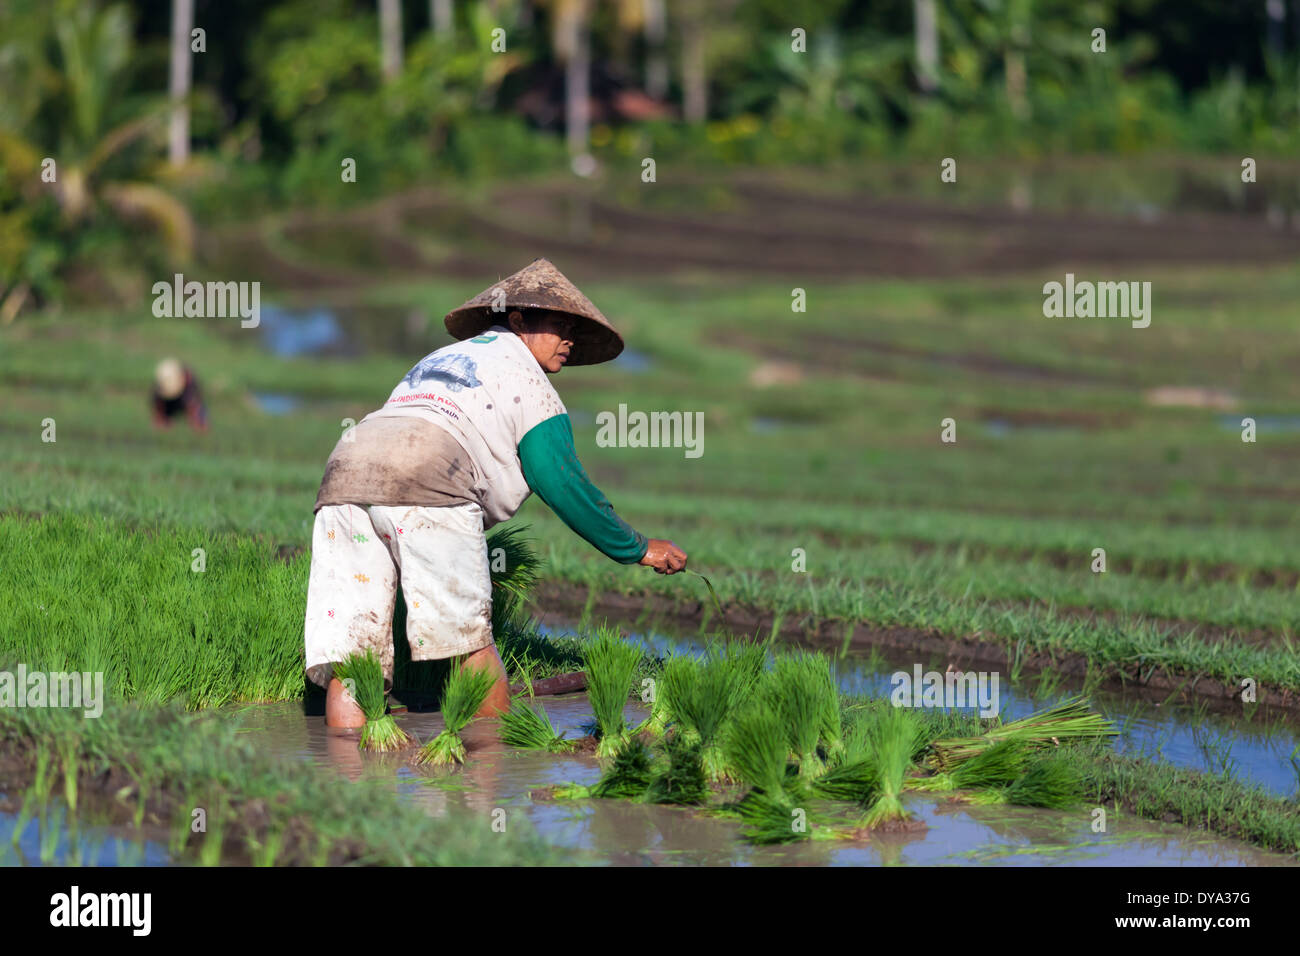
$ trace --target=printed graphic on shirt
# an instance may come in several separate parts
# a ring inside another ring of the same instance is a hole
[[[414,388],[431,379],[443,382],[452,392],[458,392],[466,388],[474,388],[483,384],[477,377],[477,363],[467,355],[454,353],[445,355],[435,352],[423,359],[407,373],[403,381]]]

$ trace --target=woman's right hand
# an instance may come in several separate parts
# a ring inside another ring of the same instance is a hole
[[[657,573],[666,574],[672,574],[685,569],[687,562],[687,554],[670,540],[662,539],[649,539],[647,551],[638,563],[654,568]]]

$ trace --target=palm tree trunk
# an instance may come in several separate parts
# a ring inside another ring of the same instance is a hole
[[[190,117],[188,101],[191,87],[191,73],[192,67],[190,43],[194,12],[193,0],[172,0],[172,22],[169,93],[173,104],[169,123],[169,162],[176,166],[186,163],[189,157],[189,143]]]
[[[400,0],[380,0],[379,5],[381,40],[382,73],[385,79],[392,79],[400,73],[402,64],[402,32]]]
[[[683,24],[682,52],[683,114],[686,121],[692,123],[703,122],[707,116],[707,96],[706,47],[705,25],[702,17],[693,17]]]
[[[449,35],[453,32],[454,24],[452,0],[430,0],[430,15],[432,30],[439,35]]]
[[[935,91],[938,87],[939,46],[935,0],[914,0],[915,42],[918,82],[921,89],[928,93]]]
[[[667,29],[665,0],[644,0],[645,36],[647,45],[646,88],[648,95],[661,101],[667,97],[669,80],[669,70],[665,47]]]
[[[589,35],[590,0],[577,0],[565,6],[561,28],[563,50],[567,51],[565,75],[566,119],[566,140],[570,156],[575,157],[586,154],[588,149],[590,116],[590,58]]]

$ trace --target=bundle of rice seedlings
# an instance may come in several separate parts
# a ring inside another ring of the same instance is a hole
[[[414,739],[397,725],[393,717],[386,713],[382,666],[372,649],[367,648],[364,653],[353,653],[334,666],[334,676],[349,686],[351,694],[365,715],[366,721],[361,731],[359,749],[388,752],[414,744]]]
[[[941,791],[972,789],[986,789],[1004,786],[1014,781],[1023,773],[1030,756],[1030,745],[1022,741],[1012,739],[1000,741],[987,749],[956,765],[952,770],[939,773],[934,776],[911,782],[913,787],[918,790]]]
[[[486,669],[470,668],[461,663],[451,669],[443,690],[441,706],[445,727],[442,733],[424,745],[413,759],[415,763],[439,766],[465,762],[466,754],[460,733],[482,706],[496,681],[496,676]]]
[[[1118,733],[1113,723],[1090,710],[1087,697],[1082,695],[1066,699],[1045,710],[988,730],[980,736],[937,740],[931,743],[931,763],[940,769],[945,769],[965,760],[1003,740],[1017,740],[1032,746],[1058,743],[1063,740],[1112,736]]]
[[[796,828],[796,807],[788,795],[780,791],[773,794],[755,791],[746,795],[737,808],[744,823],[743,836],[750,843],[761,845],[781,844],[808,838],[809,834],[807,826]],[[803,819],[806,825],[806,813]]]
[[[634,799],[642,796],[650,786],[653,776],[653,758],[651,752],[639,738],[630,738],[620,748],[599,782],[591,790],[591,796],[602,798],[625,798]]]
[[[656,771],[646,793],[647,801],[653,803],[666,803],[684,805],[700,805],[707,801],[709,794],[708,781],[701,754],[701,745],[680,735],[675,735],[665,741],[664,746],[667,756],[667,764]]]
[[[755,704],[741,709],[734,714],[723,742],[723,749],[728,765],[733,768],[743,783],[760,792],[775,796],[784,792],[788,752],[787,737],[779,715],[763,704]]]
[[[907,820],[911,816],[903,807],[900,799],[906,775],[911,765],[911,756],[916,738],[919,732],[918,722],[911,710],[891,707],[879,715],[870,730],[870,742],[875,755],[877,774],[876,783],[877,793],[862,821],[863,826],[874,827],[888,822]]]
[[[823,684],[823,710],[820,729],[821,744],[826,753],[827,764],[838,761],[842,755],[844,744],[843,714],[838,686],[831,669],[830,659],[822,657],[817,673],[818,678]]]
[[[687,738],[699,742],[705,771],[711,781],[724,779],[725,760],[719,744],[722,730],[737,700],[737,687],[741,680],[741,674],[727,657],[714,650],[702,662],[685,657],[674,658],[665,666],[662,680],[664,691],[678,725],[687,732]]]
[[[541,750],[553,753],[561,753],[571,751],[575,745],[573,741],[566,740],[556,729],[544,708],[539,704],[527,702],[522,694],[513,698],[509,710],[500,717],[499,731],[502,742],[508,746],[523,749]]]
[[[878,772],[874,750],[871,745],[871,729],[877,717],[875,713],[856,711],[849,719],[842,746],[832,767],[815,781],[814,790],[818,795],[831,799],[857,802],[864,806],[869,805],[876,795]]]
[[[636,668],[643,653],[636,647],[622,640],[617,631],[611,628],[600,628],[596,638],[590,642],[585,651],[585,667],[589,696],[599,732],[598,757],[612,757],[626,744],[630,736],[624,720],[623,711],[631,690]]]
[[[644,734],[660,739],[665,737],[668,726],[672,721],[672,717],[663,683],[663,669],[668,666],[666,662],[655,677],[655,691],[651,706],[651,712],[632,732],[633,736]]]
[[[1006,786],[990,792],[975,795],[975,803],[1006,803],[1015,805],[1057,809],[1069,809],[1084,799],[1084,785],[1082,776],[1077,768],[1067,757],[1052,755],[1033,762],[1023,774]]]
[[[524,537],[527,526],[497,527],[487,537],[488,554],[505,560],[491,560],[490,567],[492,590],[492,621],[494,634],[499,634],[519,609],[536,583],[541,563],[528,538]]]
[[[726,646],[725,657],[731,667],[737,674],[736,694],[739,702],[748,697],[763,676],[767,658],[767,649],[764,644],[735,641]]]
[[[814,653],[798,652],[778,657],[773,668],[763,685],[761,695],[780,717],[787,733],[787,743],[798,761],[800,778],[809,784],[824,772],[825,765],[818,753],[818,744],[825,724],[828,708],[827,695],[838,695],[832,684],[829,688],[820,674],[821,666]]]

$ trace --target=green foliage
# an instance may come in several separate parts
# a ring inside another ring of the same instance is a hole
[[[585,665],[588,693],[599,731],[598,757],[614,756],[629,739],[623,714],[632,686],[635,671],[642,658],[642,653],[638,648],[622,639],[616,628],[601,627],[585,649]]]
[[[459,734],[483,705],[497,679],[495,674],[485,668],[471,668],[462,663],[451,670],[442,694],[442,712],[445,728],[440,734],[423,746],[414,758],[414,763],[441,766],[465,762],[466,752]]]
[[[709,784],[702,757],[702,751],[699,743],[675,734],[664,740],[664,749],[667,759],[655,771],[645,794],[646,802],[683,805],[699,805],[705,803],[709,795]]]
[[[728,766],[734,769],[743,783],[766,794],[775,795],[783,791],[789,747],[782,717],[764,702],[744,707],[735,714],[723,745]]]
[[[597,784],[591,791],[591,796],[599,798],[617,798],[634,799],[643,795],[651,783],[653,776],[653,755],[647,746],[637,738],[631,738],[622,745]]]
[[[876,795],[862,821],[864,826],[873,827],[890,822],[910,819],[910,815],[903,806],[900,799],[906,775],[912,764],[911,758],[917,738],[922,732],[918,722],[910,709],[891,707],[878,712],[869,735],[870,743],[875,756],[876,778]]]
[[[1053,755],[1034,761],[1019,779],[1011,781],[1005,792],[1007,803],[1026,806],[1059,809],[1068,809],[1082,801],[1084,794],[1083,776],[1079,769],[1077,758],[1065,755]]]
[[[502,742],[508,746],[523,749],[534,749],[557,753],[566,752],[572,749],[573,743],[564,739],[556,729],[545,709],[540,703],[529,703],[522,695],[513,698],[509,710],[500,717],[499,731]]]
[[[510,841],[467,824],[459,814],[434,817],[399,797],[392,788],[357,786],[308,762],[284,761],[257,747],[234,714],[194,714],[167,707],[143,707],[112,703],[97,720],[84,720],[79,712],[63,708],[0,708],[0,752],[18,768],[45,761],[46,801],[69,794],[68,779],[74,785],[70,825],[140,821],[148,817],[170,823],[179,836],[173,848],[176,862],[196,861],[205,852],[209,862],[290,865],[367,865],[392,866],[540,864],[564,859],[564,852],[548,846],[531,829],[513,829]],[[192,808],[206,807],[208,834],[191,834]],[[107,793],[101,789],[106,766],[130,785]],[[48,741],[61,741],[60,748],[46,747]],[[13,669],[13,660],[4,658],[3,667]]]
[[[334,676],[348,686],[366,718],[359,740],[359,749],[383,752],[399,749],[411,743],[413,739],[397,726],[395,720],[386,713],[386,700],[384,695],[382,665],[371,649],[367,648],[364,654],[353,653],[334,666]]]

